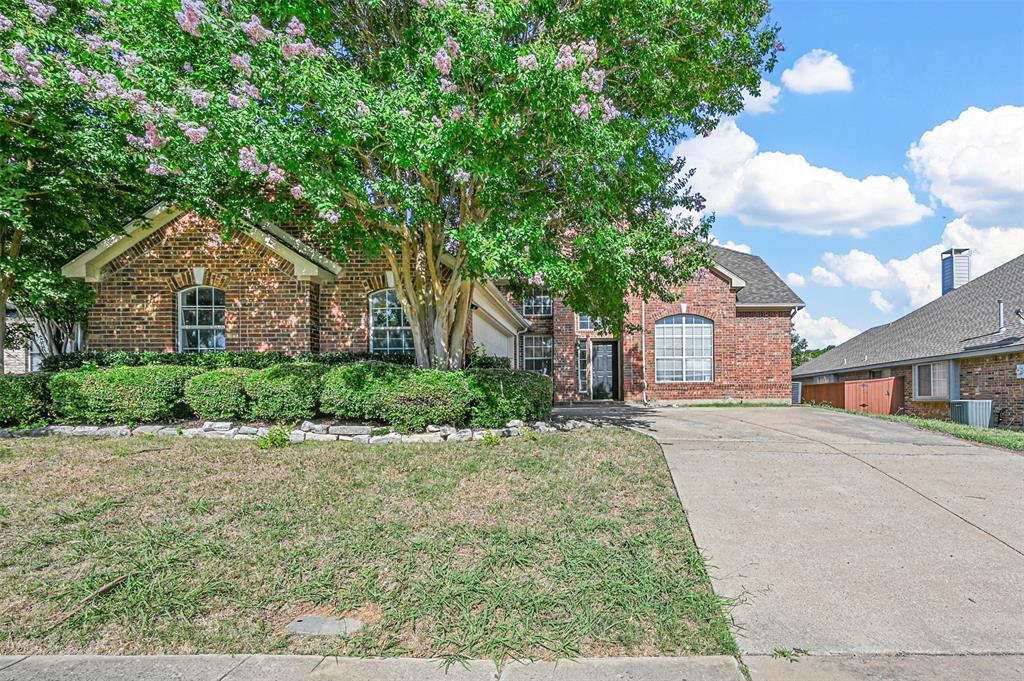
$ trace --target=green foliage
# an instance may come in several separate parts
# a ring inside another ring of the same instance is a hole
[[[510,359],[506,357],[491,356],[486,354],[482,345],[475,345],[473,349],[466,357],[466,368],[493,369],[503,369],[507,370],[511,369]]]
[[[236,367],[215,370],[198,375],[188,380],[185,386],[185,401],[202,418],[209,420],[233,420],[247,417],[247,399],[244,388],[245,379],[254,371],[252,369]]]
[[[160,364],[195,366],[210,370],[222,368],[240,368],[261,369],[294,361],[321,364],[327,366],[335,366],[368,361],[377,361],[405,365],[411,365],[414,359],[408,355],[353,352],[309,353],[293,356],[276,351],[185,353],[144,351],[140,352],[126,352],[122,351],[102,352],[88,351],[44,358],[43,369],[49,371],[58,371],[77,368],[87,363],[93,363],[99,366],[138,366]]]
[[[320,404],[323,413],[343,418],[376,421],[384,419],[378,394],[410,373],[410,368],[374,361],[339,366],[331,370],[325,375]]]
[[[96,424],[110,422],[128,424],[161,420],[172,416],[183,407],[185,385],[188,379],[200,373],[201,369],[190,367],[153,365],[155,366],[100,368],[87,366],[79,369],[57,373],[51,377],[49,384],[54,411],[60,417],[69,421]]]
[[[286,447],[290,441],[290,429],[288,426],[278,425],[271,428],[267,434],[259,437],[255,441],[256,446],[261,449],[282,448]]]
[[[41,373],[24,375],[0,375],[0,427],[16,426],[21,427],[40,425],[47,420],[50,399],[48,387],[49,376]]]
[[[463,424],[468,420],[470,406],[476,396],[471,392],[469,380],[463,372],[428,370],[424,369],[409,372],[398,380],[388,385],[377,388],[374,400],[379,410],[381,419],[400,431],[422,431],[429,424]]]
[[[540,373],[523,371],[487,370],[467,370],[475,397],[471,410],[471,425],[485,427],[502,427],[512,419],[529,420],[541,420],[549,414],[553,405],[553,382],[551,378]]]
[[[295,362],[288,364],[279,364],[253,372],[245,379],[244,388],[249,400],[249,417],[255,420],[262,420],[276,422],[293,422],[313,418],[316,414],[325,367],[316,364]]]
[[[791,331],[791,350],[792,368],[797,368],[808,361],[817,357],[834,348],[833,344],[820,349],[808,349],[808,342],[794,331]]]

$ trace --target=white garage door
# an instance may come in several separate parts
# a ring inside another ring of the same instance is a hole
[[[475,345],[483,346],[485,353],[490,356],[507,357],[513,357],[514,336],[509,335],[504,331],[500,329],[478,312],[473,313],[473,341]]]

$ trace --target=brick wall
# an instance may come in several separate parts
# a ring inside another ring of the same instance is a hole
[[[296,353],[315,349],[316,319],[310,312],[319,302],[316,284],[294,279],[292,264],[242,234],[226,240],[221,237],[216,223],[190,214],[185,214],[148,237],[104,267],[104,281],[95,285],[98,300],[88,313],[88,344],[92,350],[151,350],[172,352],[177,350],[177,321],[176,292],[195,284],[193,268],[205,267],[204,283],[225,290],[225,325],[227,350],[236,351],[280,351]]]
[[[1024,379],[1016,377],[1016,367],[1024,363],[1024,352],[961,359],[960,363],[961,399],[993,399],[996,414],[1002,416],[999,425],[1008,426],[1018,429],[1024,429]]]
[[[353,253],[348,261],[344,263],[342,272],[333,281],[321,283],[318,313],[319,321],[319,344],[321,352],[340,351],[369,351],[369,293],[387,287],[386,273],[388,269],[384,260],[372,261],[360,253]]]
[[[647,303],[645,316],[640,299],[630,297],[627,324],[643,328],[644,332],[628,332],[619,340],[620,396],[626,400],[641,400],[644,395],[644,356],[646,352],[646,395],[649,400],[672,401],[739,399],[754,400],[788,400],[791,388],[790,341],[790,317],[787,311],[759,312],[737,311],[735,295],[726,282],[713,274],[708,273],[684,286],[672,301],[652,300]],[[654,326],[657,319],[681,313],[681,303],[687,304],[687,313],[706,317],[714,321],[714,381],[705,383],[689,382],[663,383],[656,382]],[[588,393],[577,391],[577,340],[614,340],[600,331],[578,331],[575,313],[556,299],[551,317],[527,317],[534,324],[529,334],[552,335],[554,340],[553,375],[557,402],[589,401]]]

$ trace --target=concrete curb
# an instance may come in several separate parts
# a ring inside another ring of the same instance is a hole
[[[491,660],[472,660],[465,665],[455,664],[446,669],[442,660],[399,658],[345,658],[299,655],[234,655],[74,656],[54,656],[0,657],[0,681],[365,681],[680,681],[744,681],[737,660],[726,656],[643,658],[584,658],[551,662],[510,662],[499,672]]]

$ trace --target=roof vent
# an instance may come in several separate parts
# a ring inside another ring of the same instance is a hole
[[[952,248],[941,253],[942,270],[941,268],[942,296],[970,281],[970,249],[964,248]]]

